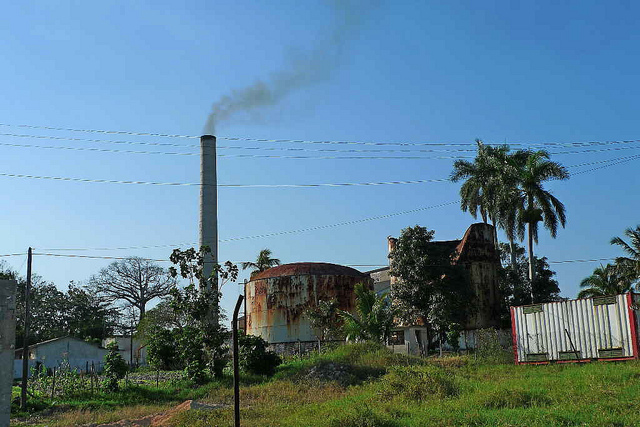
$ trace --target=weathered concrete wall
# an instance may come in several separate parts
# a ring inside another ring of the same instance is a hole
[[[464,329],[480,329],[498,326],[499,318],[500,297],[498,286],[498,272],[500,265],[498,255],[494,243],[493,227],[489,224],[477,223],[470,226],[457,248],[458,256],[456,263],[464,267],[468,274],[471,288],[474,294],[474,299],[471,303],[474,310],[468,319]]]
[[[16,282],[11,280],[0,280],[0,427],[9,426],[12,382],[14,378],[12,370],[15,351],[16,301]]]

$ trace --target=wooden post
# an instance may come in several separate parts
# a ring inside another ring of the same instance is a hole
[[[55,395],[56,377],[56,369],[54,366],[52,370],[53,372],[52,386],[51,393],[51,398],[53,399]]]
[[[233,349],[233,365],[234,387],[234,427],[240,427],[240,413],[239,390],[239,360],[238,337],[238,313],[244,297],[243,295],[239,295],[233,314],[232,327]]]
[[[159,385],[159,369],[157,369],[156,378],[156,386],[158,389]]]
[[[29,344],[28,346],[30,315],[30,302],[31,282],[32,260],[32,248],[28,247],[27,274],[27,280],[25,292],[25,306],[24,329],[23,345],[22,358],[23,358],[22,367],[21,403],[20,405],[21,409],[26,409],[27,397],[28,361],[29,363]]]

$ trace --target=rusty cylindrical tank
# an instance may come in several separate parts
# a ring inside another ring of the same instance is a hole
[[[245,284],[246,300],[246,334],[260,336],[270,343],[282,343],[299,341],[312,341],[317,339],[316,334],[311,327],[305,312],[310,308],[316,307],[319,301],[336,300],[341,310],[353,312],[355,304],[354,286],[361,281],[371,288],[371,279],[366,275],[352,268],[328,263],[291,263],[272,268],[257,274]]]

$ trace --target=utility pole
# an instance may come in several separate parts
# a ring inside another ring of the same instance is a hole
[[[28,346],[30,319],[30,303],[31,283],[32,261],[32,248],[28,247],[27,272],[27,279],[25,293],[25,306],[24,329],[22,359],[22,373],[21,396],[20,405],[21,409],[26,409],[27,397],[28,364],[29,360],[29,346]]]
[[[239,390],[239,357],[238,334],[238,313],[244,297],[243,295],[239,295],[234,311],[232,321],[233,358],[233,375],[234,379],[233,383],[234,387],[234,427],[240,427],[240,413]]]

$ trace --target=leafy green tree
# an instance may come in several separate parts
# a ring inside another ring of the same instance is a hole
[[[85,340],[94,340],[101,341],[111,335],[112,335],[118,314],[118,311],[87,290],[71,282],[66,293],[66,303],[63,314],[64,321],[66,325],[67,334]]]
[[[184,368],[180,362],[180,358],[178,353],[177,338],[180,334],[179,332],[160,328],[155,328],[148,331],[146,342],[147,358],[149,365],[157,369],[167,370],[182,369]]]
[[[580,287],[583,288],[578,294],[578,298],[586,298],[598,296],[613,295],[622,294],[628,292],[632,292],[634,288],[627,274],[622,273],[620,268],[615,265],[608,264],[604,266],[601,265],[594,270],[592,275],[588,276],[580,282]]]
[[[276,258],[271,258],[272,252],[270,249],[265,248],[260,251],[257,258],[255,262],[242,262],[241,265],[243,270],[251,268],[251,277],[258,273],[266,270],[273,267],[281,264],[280,260]]]
[[[387,294],[378,295],[363,283],[358,283],[354,288],[356,299],[355,314],[340,310],[340,315],[343,321],[343,330],[345,335],[348,340],[359,341],[370,341],[385,342],[390,334],[394,318],[394,312]]]
[[[104,381],[103,385],[107,391],[114,392],[119,390],[119,380],[123,378],[128,370],[128,367],[125,361],[118,351],[117,343],[113,342],[106,347],[109,351],[104,358],[104,369],[103,371]]]
[[[624,233],[629,240],[630,243],[628,243],[620,237],[615,237],[611,240],[611,244],[621,247],[627,256],[616,258],[616,266],[621,275],[632,284],[638,283],[640,280],[640,224],[635,229],[631,228],[627,228]]]
[[[253,374],[270,376],[274,374],[276,367],[282,363],[281,358],[274,352],[267,350],[267,343],[260,336],[246,335],[239,335],[239,364],[243,371]]]
[[[319,301],[316,307],[309,308],[306,312],[306,314],[309,319],[311,327],[316,331],[318,337],[321,341],[335,339],[339,338],[341,334],[341,320],[339,306],[338,302],[335,299],[327,301]]]
[[[392,287],[392,300],[405,313],[409,313],[411,317],[403,316],[406,322],[414,322],[421,320],[428,329],[427,343],[430,343],[434,331],[440,340],[451,323],[464,324],[466,319],[471,315],[473,295],[469,282],[462,267],[452,263],[456,250],[449,245],[431,242],[435,232],[417,225],[402,230],[394,249],[390,254],[390,274],[399,279]]]
[[[175,249],[169,259],[180,268],[170,267],[170,274],[174,277],[180,276],[188,280],[189,284],[182,289],[175,288],[171,290],[170,304],[176,316],[185,320],[186,326],[180,332],[178,338],[179,351],[186,367],[185,372],[187,377],[197,382],[204,381],[206,367],[215,377],[220,377],[227,361],[227,350],[224,345],[225,339],[230,335],[222,323],[225,317],[220,307],[221,289],[226,282],[237,280],[238,272],[238,267],[227,260],[224,267],[214,264],[213,272],[209,277],[205,277],[203,269],[205,258],[210,251],[209,247],[204,247],[197,251],[193,248],[183,251]]]
[[[502,267],[499,273],[499,287],[502,298],[501,317],[501,323],[505,328],[510,325],[509,307],[524,305],[532,303],[531,283],[528,274],[528,267],[529,263],[523,247],[515,243],[514,247],[516,256],[516,268],[514,269],[508,254],[509,245],[500,242]],[[534,293],[534,302],[551,302],[561,300],[559,285],[555,277],[555,272],[551,270],[546,257],[540,258],[534,257],[535,274]]]

